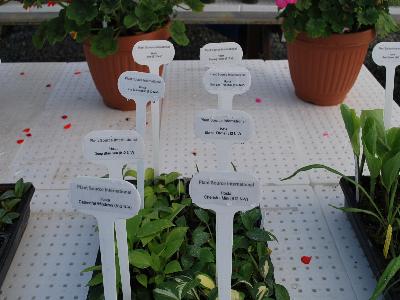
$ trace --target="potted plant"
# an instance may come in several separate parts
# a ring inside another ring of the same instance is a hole
[[[356,165],[360,178],[359,182],[356,182],[354,177],[344,175],[336,170],[326,166],[318,164],[309,165],[298,170],[286,180],[301,172],[313,169],[324,169],[342,177],[340,183],[345,196],[345,207],[339,208],[347,214],[371,267],[377,278],[381,278],[371,299],[377,299],[380,294],[385,292],[385,299],[396,300],[400,294],[400,239],[400,191],[399,187],[400,171],[400,127],[392,128],[385,130],[383,118],[383,110],[379,109],[362,111],[359,117],[353,109],[341,104],[341,112],[356,160]],[[363,176],[365,166],[369,172],[370,176]],[[357,200],[357,188],[360,193]]]
[[[0,187],[0,287],[1,287],[19,244],[27,225],[30,212],[30,202],[34,192],[34,188],[31,183],[26,183],[21,179],[14,184],[1,184]]]
[[[135,110],[135,101],[128,101],[119,94],[117,87],[117,81],[120,74],[126,71],[137,71],[148,72],[148,67],[136,64],[132,57],[132,49],[135,43],[142,40],[167,39],[171,36],[178,45],[187,45],[189,41],[185,33],[185,26],[181,21],[173,20],[174,8],[183,4],[195,11],[201,11],[203,6],[201,0],[140,0],[136,1],[124,0],[113,1],[105,0],[64,0],[58,1],[36,0],[23,0],[24,7],[48,5],[60,5],[61,9],[57,18],[42,22],[32,39],[36,48],[42,48],[46,42],[54,44],[63,40],[70,35],[76,42],[83,43],[85,56],[96,87],[102,96],[105,104],[110,107],[122,110]]]
[[[296,94],[301,100],[324,106],[340,104],[354,84],[365,58],[370,42],[374,39],[376,34],[383,36],[398,30],[398,26],[389,13],[389,5],[395,1],[381,0],[359,1],[326,0],[322,1],[312,0],[275,0],[279,10],[278,18],[282,18],[282,28],[287,42],[289,68]]]
[[[215,215],[192,204],[188,191],[189,180],[180,179],[180,173],[174,172],[154,177],[153,169],[147,169],[145,175],[145,207],[134,217],[127,221],[127,226],[132,294],[134,299],[155,299],[159,300],[176,299],[216,299],[217,295],[216,281],[215,248]],[[260,208],[256,208],[248,212],[235,215],[234,226],[232,292],[232,299],[240,300],[245,299],[268,299],[285,300],[290,299],[287,291],[282,285],[275,283],[274,270],[270,257],[271,251],[268,247],[268,242],[276,239],[271,233],[260,228],[261,218]],[[92,300],[102,299],[103,292],[101,266],[97,265],[83,271],[94,271],[92,278],[88,283],[90,287],[87,299]],[[125,176],[136,176],[136,172],[130,170],[125,172]],[[117,277],[117,285],[120,289],[120,281]]]

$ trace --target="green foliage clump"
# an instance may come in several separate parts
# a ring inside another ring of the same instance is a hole
[[[278,18],[283,18],[283,29],[286,39],[290,42],[294,40],[299,33],[304,32],[311,38],[320,38],[327,37],[333,34],[340,34],[352,32],[360,32],[371,28],[376,30],[377,34],[383,37],[398,30],[398,26],[394,19],[390,16],[389,9],[389,5],[398,4],[399,1],[375,0],[298,0],[293,4],[289,4],[279,12]]]
[[[181,21],[175,20],[171,21],[175,12],[175,8],[182,5],[194,11],[201,11],[203,7],[201,0],[140,0],[136,1],[128,0],[84,0],[62,1],[32,0],[23,0],[24,8],[35,7],[40,7],[44,5],[60,5],[61,9],[57,17],[47,21],[42,22],[39,28],[33,38],[34,45],[38,48],[42,48],[47,42],[52,45],[65,39],[67,35],[71,35],[77,42],[91,41],[91,51],[99,57],[105,57],[114,53],[118,50],[117,39],[120,36],[125,36],[151,32],[166,26],[170,21],[169,30],[172,38],[178,45],[187,45],[189,40],[185,32],[185,26]]]
[[[188,181],[181,178],[179,173],[175,172],[161,175],[155,178],[153,169],[147,169],[145,176],[145,207],[134,217],[127,221],[127,225],[129,252],[132,292],[135,299],[179,300],[184,299],[217,299],[217,288],[215,283],[216,267],[215,215],[210,211],[199,208],[193,204],[188,193]],[[270,257],[271,251],[268,247],[268,242],[276,239],[274,235],[260,228],[261,214],[259,207],[245,213],[237,214],[234,219],[233,265],[232,284],[232,299],[277,300],[289,300],[289,294],[283,286],[275,283],[273,266]],[[91,288],[90,299],[101,299],[103,291],[102,282],[101,266],[94,266],[84,271],[96,271],[88,284]],[[136,177],[136,171],[128,170],[125,175]],[[119,277],[116,285],[121,286]]]

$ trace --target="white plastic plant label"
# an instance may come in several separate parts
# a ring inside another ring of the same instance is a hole
[[[164,81],[161,77],[156,74],[146,73],[134,71],[126,71],[119,76],[118,83],[118,88],[120,93],[128,100],[135,100],[136,104],[138,101],[146,103],[150,101],[158,101],[163,97],[165,89],[165,85]]]
[[[142,65],[154,65],[158,66],[170,63],[173,59],[175,55],[175,51],[174,47],[172,43],[166,40],[146,40],[140,41],[135,44],[132,51],[132,54],[136,62]]]
[[[134,185],[126,181],[118,179],[113,179],[81,176],[72,181],[70,188],[73,207],[82,212],[93,215],[104,215],[114,220],[121,219],[127,219],[135,215],[140,210],[140,197]]]
[[[377,44],[374,48],[372,53],[372,57],[375,63],[381,66],[385,66],[386,70],[385,98],[384,111],[384,120],[385,128],[388,129],[391,127],[391,121],[393,105],[393,101],[394,81],[396,68],[400,63],[400,42],[382,42]]]
[[[244,93],[250,89],[251,83],[251,76],[249,71],[243,67],[233,66],[225,67],[212,68],[208,70],[205,74],[203,78],[203,82],[206,89],[209,93],[221,95],[222,94],[235,95],[239,95]]]
[[[373,50],[372,55],[373,59],[375,63],[381,66],[400,65],[400,42],[381,42],[376,45]]]
[[[255,177],[246,173],[236,172],[224,172],[217,171],[213,172],[202,172],[195,174],[191,180],[189,187],[190,195],[194,203],[203,208],[212,209],[214,210],[218,207],[223,207],[224,209],[228,207],[233,207],[237,208],[236,211],[248,210],[259,205],[260,195],[260,188],[259,183]]]
[[[201,64],[210,67],[220,65],[226,65],[228,64],[233,65],[237,65],[241,63],[243,55],[243,51],[240,45],[234,42],[226,42],[224,43],[210,43],[203,46],[200,50],[200,58]]]
[[[254,130],[254,123],[252,118],[247,112],[236,110],[228,110],[208,109],[197,114],[195,121],[195,132],[196,136],[204,140],[217,141],[225,140],[234,143],[239,143],[244,142],[250,139]]]
[[[133,160],[144,158],[144,144],[143,139],[135,130],[104,130],[100,131],[93,131],[86,135],[83,140],[83,150],[85,158],[90,161],[105,161],[107,160],[123,162],[129,162]]]

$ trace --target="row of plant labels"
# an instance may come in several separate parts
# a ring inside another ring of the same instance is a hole
[[[133,71],[123,72],[118,81],[118,90],[129,101],[136,101],[136,130],[108,130],[91,132],[83,140],[83,151],[87,160],[107,166],[110,178],[78,177],[71,184],[71,197],[73,205],[78,211],[95,216],[98,221],[103,278],[105,300],[117,299],[114,236],[116,236],[122,286],[123,299],[131,299],[131,294],[126,225],[126,220],[134,216],[143,205],[144,177],[144,156],[145,150],[144,139],[147,103],[151,101],[152,121],[153,160],[157,169],[159,162],[159,103],[165,92],[165,81],[158,75],[159,67],[172,61],[175,52],[172,44],[167,41],[145,41],[134,44],[133,57],[138,63],[149,66],[151,73],[144,73]],[[212,172],[202,172],[195,175],[190,184],[190,194],[194,203],[203,208],[215,210],[217,217],[217,268],[220,300],[230,299],[230,285],[232,264],[231,260],[233,231],[232,232],[233,215],[238,211],[245,211],[258,205],[260,195],[259,184],[253,175],[226,171],[230,163],[222,153],[227,144],[247,142],[254,130],[253,120],[246,112],[232,110],[232,100],[235,95],[244,93],[250,88],[251,80],[248,70],[240,66],[243,53],[239,45],[233,43],[209,44],[201,49],[201,59],[204,65],[211,68],[205,72],[203,83],[207,91],[218,96],[218,109],[211,109],[198,113],[194,126],[196,134],[199,138],[217,143],[219,162],[219,170]],[[137,187],[122,179],[122,169],[125,164],[134,162],[137,166]]]

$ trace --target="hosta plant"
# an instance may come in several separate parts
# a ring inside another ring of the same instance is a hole
[[[399,258],[400,254],[400,194],[399,189],[400,155],[400,127],[385,129],[383,118],[383,110],[379,109],[371,110],[363,110],[359,116],[356,111],[343,104],[341,108],[341,113],[351,144],[360,180],[358,183],[351,178],[332,168],[321,164],[313,164],[299,169],[292,175],[284,180],[291,178],[301,172],[313,169],[323,169],[340,176],[355,186],[359,193],[358,207],[346,208],[340,208],[343,212],[361,214],[363,218],[364,229],[376,248],[380,249],[383,258],[387,260],[388,269],[383,275],[387,280],[383,280],[377,288],[381,293],[384,289],[380,288],[389,284],[389,279],[395,278],[393,284],[398,284],[399,279],[394,276],[400,268]],[[367,167],[370,176],[363,176]],[[379,296],[377,291],[374,297]]]
[[[127,222],[132,293],[136,299],[156,299],[161,300],[176,299],[217,299],[215,254],[215,216],[212,212],[200,208],[193,205],[188,193],[188,180],[181,179],[179,173],[174,172],[154,178],[154,172],[150,168],[146,171],[145,194],[145,207],[138,214]],[[235,215],[234,223],[233,265],[232,284],[232,299],[277,300],[284,300],[289,299],[289,294],[283,286],[276,283],[274,277],[274,269],[270,257],[271,251],[268,247],[268,242],[276,239],[271,233],[260,228],[261,216],[260,209],[256,208],[248,212]],[[87,285],[91,286],[89,299],[101,299],[103,291],[102,282],[101,266],[94,266],[84,271],[94,271],[93,277]],[[131,170],[124,174],[135,177],[136,173]],[[120,288],[120,282],[118,277],[117,284]]]
[[[33,42],[36,47],[42,48],[47,41],[50,45],[63,40],[70,34],[77,42],[91,41],[91,51],[96,55],[100,57],[105,57],[114,53],[117,51],[117,38],[121,36],[126,36],[155,31],[171,22],[169,29],[172,39],[178,44],[183,45],[187,45],[189,41],[185,33],[185,25],[180,21],[172,20],[175,13],[175,8],[179,6],[196,11],[201,11],[203,7],[201,0],[139,0],[135,1],[129,0],[64,0],[58,1],[36,0],[24,0],[23,4],[26,9],[35,6],[40,7],[44,5],[52,6],[59,5],[61,9],[57,17],[42,23],[33,38]]]
[[[398,30],[397,22],[389,15],[389,5],[400,4],[400,1],[396,0],[389,1],[385,0],[318,0],[275,0],[279,10],[278,17],[283,19],[283,29],[286,39],[290,42],[294,40],[299,33],[304,32],[311,38],[316,38],[327,37],[333,34],[340,34],[344,33],[357,32],[372,28],[376,30],[379,35],[384,36]]]

